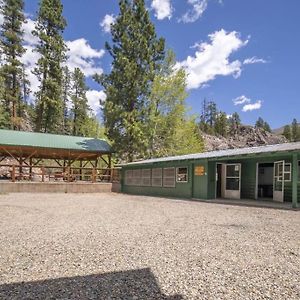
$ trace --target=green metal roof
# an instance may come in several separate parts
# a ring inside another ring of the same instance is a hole
[[[51,134],[30,132],[26,132],[10,130],[0,130],[0,145],[5,146],[32,147],[38,148],[59,149],[75,151],[98,152],[103,152],[107,153],[112,152],[111,146],[103,139],[99,139],[82,137],[62,135]]]

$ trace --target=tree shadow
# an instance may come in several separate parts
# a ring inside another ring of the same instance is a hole
[[[138,299],[147,300],[154,299],[177,300],[183,299],[181,295],[168,296],[164,295],[161,290],[157,281],[150,268],[140,269],[127,271],[71,277],[44,280],[40,281],[24,282],[0,285],[0,299],[21,299],[41,299],[45,300],[56,299],[73,299],[77,300],[92,299]]]

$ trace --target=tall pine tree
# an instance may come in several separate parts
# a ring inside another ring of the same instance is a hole
[[[97,76],[94,78],[103,85],[107,98],[104,104],[103,110],[104,114],[104,123],[107,130],[108,137],[113,143],[114,148],[119,155],[131,161],[136,157],[142,155],[147,151],[148,143],[146,132],[147,125],[145,121],[148,111],[145,104],[150,94],[152,83],[157,72],[164,57],[164,39],[158,39],[156,35],[155,28],[150,19],[149,14],[145,6],[144,0],[120,0],[120,13],[115,22],[111,27],[112,39],[113,45],[106,44],[106,48],[112,57],[112,70],[110,74],[101,77]]]
[[[5,105],[3,109],[6,114],[10,119],[11,129],[20,129],[21,120],[23,108],[23,97],[22,93],[24,80],[23,79],[23,66],[21,62],[21,57],[25,51],[25,50],[22,44],[23,40],[23,34],[22,25],[25,20],[23,9],[24,7],[24,0],[3,0],[0,11],[4,19],[1,29],[0,41],[1,43],[2,60],[1,75],[3,79],[3,88],[2,93],[3,101]]]
[[[73,119],[72,126],[72,134],[76,136],[81,136],[85,133],[83,129],[89,117],[88,115],[89,109],[87,97],[86,98],[87,87],[85,83],[85,76],[79,68],[75,68],[72,78],[72,89],[71,94],[72,108],[71,110]]]
[[[63,108],[62,85],[63,76],[62,65],[65,60],[65,55],[66,47],[63,39],[62,34],[66,25],[66,21],[62,15],[63,7],[60,0],[41,0],[38,13],[35,30],[32,33],[39,38],[39,42],[35,50],[41,55],[34,71],[40,82],[39,90],[36,94],[36,131],[60,133],[62,131],[63,117]]]

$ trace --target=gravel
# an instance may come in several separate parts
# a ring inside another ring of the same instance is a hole
[[[261,208],[245,207],[148,197],[116,194],[10,194],[0,196],[0,299],[290,299],[300,299],[300,212]]]

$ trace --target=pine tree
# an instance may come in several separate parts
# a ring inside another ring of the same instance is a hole
[[[25,51],[25,50],[22,44],[23,40],[23,34],[22,25],[25,20],[23,9],[24,9],[24,0],[3,0],[0,11],[4,19],[1,30],[0,41],[3,63],[2,61],[3,66],[1,69],[1,76],[3,77],[4,83],[3,99],[5,104],[5,112],[10,116],[12,129],[19,129],[22,115],[23,105],[22,84],[23,70],[23,66],[21,62],[21,57]]]
[[[222,135],[220,136],[226,137],[228,134],[228,123],[227,116],[225,112],[219,112],[216,117],[214,128],[215,134]]]
[[[73,105],[71,110],[73,119],[72,126],[72,134],[76,136],[83,136],[84,134],[82,129],[88,118],[89,107],[86,95],[87,87],[85,83],[85,76],[79,68],[75,68],[74,72],[72,75],[72,83],[71,100]]]
[[[66,134],[70,134],[71,132],[70,124],[69,109],[69,105],[71,89],[71,73],[68,67],[66,65],[63,69],[62,89],[63,107],[63,117],[62,132]]]
[[[65,60],[65,55],[66,47],[62,35],[66,22],[62,15],[63,7],[60,0],[41,0],[35,29],[32,33],[39,38],[39,42],[36,48],[36,50],[41,56],[38,61],[34,72],[37,76],[40,82],[39,90],[36,94],[36,131],[60,133],[62,131],[63,117],[63,108],[62,85],[63,76],[62,65]]]
[[[270,132],[272,131],[270,125],[260,117],[259,117],[255,124],[255,127],[258,128],[265,130],[265,131]]]
[[[239,128],[241,124],[241,120],[239,114],[236,112],[234,112],[229,118],[228,122],[229,124],[229,129],[232,133],[236,133],[238,128]]]
[[[95,76],[96,81],[102,84],[107,97],[103,107],[104,121],[108,137],[113,143],[113,147],[120,156],[132,161],[136,156],[140,156],[147,152],[148,142],[148,138],[146,132],[147,125],[145,122],[148,112],[145,104],[150,94],[151,88],[155,75],[159,71],[161,63],[164,57],[164,39],[159,39],[156,37],[155,28],[150,19],[149,14],[145,6],[144,0],[120,0],[120,13],[111,29],[113,46],[106,43],[106,48],[113,60],[111,73],[103,76]]]
[[[290,125],[286,125],[285,127],[284,125],[283,135],[288,141],[292,141],[291,127]]]
[[[300,131],[298,123],[296,119],[294,118],[292,122],[291,129],[292,136],[291,137],[292,141],[297,142],[295,141],[300,141]]]
[[[216,103],[212,100],[208,102],[207,107],[207,121],[209,132],[207,133],[214,134],[214,128],[218,112]]]

